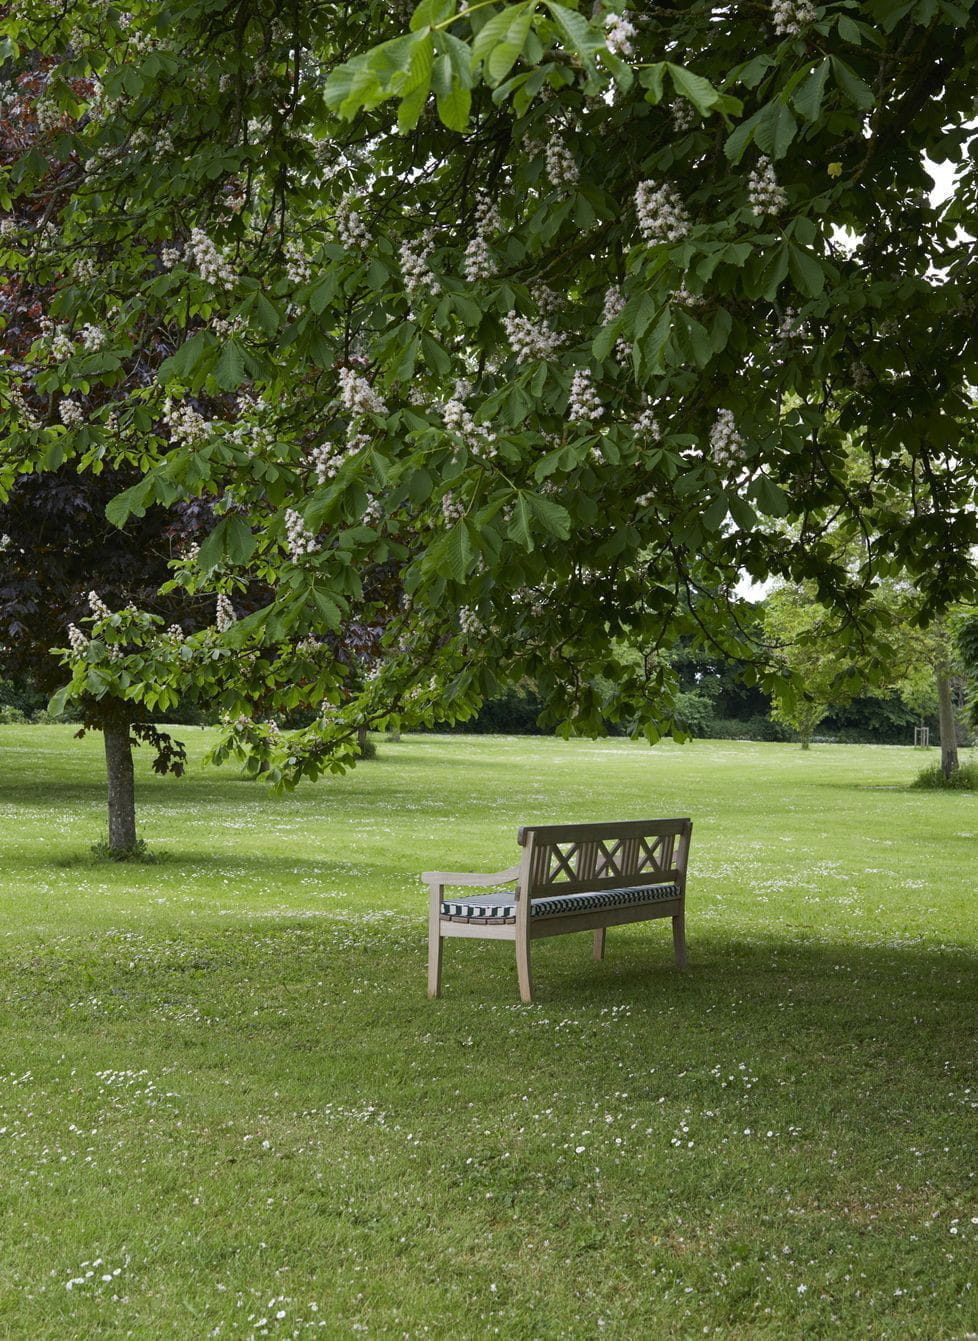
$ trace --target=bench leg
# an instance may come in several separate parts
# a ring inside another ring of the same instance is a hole
[[[605,946],[606,928],[599,928],[594,930],[593,943],[593,959],[597,961],[603,960],[605,951]]]
[[[436,998],[441,996],[441,984],[442,952],[444,939],[439,935],[436,926],[429,929],[428,972],[428,998]]]
[[[684,914],[680,914],[672,918],[674,949],[677,968],[685,968],[687,964],[687,951],[685,937]]]
[[[529,939],[523,940],[516,938],[516,956],[518,980],[521,999],[524,1003],[530,1003],[532,999],[532,980]]]

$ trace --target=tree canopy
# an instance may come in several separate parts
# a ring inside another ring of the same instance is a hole
[[[97,639],[73,662],[76,693],[95,667],[111,693],[138,695],[151,678],[235,664],[234,709],[259,674],[281,686],[282,704],[324,703],[318,724],[284,744],[274,775],[289,780],[341,763],[362,723],[466,713],[500,685],[530,675],[549,721],[568,731],[597,731],[607,719],[638,723],[652,739],[671,726],[677,687],[667,652],[681,639],[759,661],[736,591],[741,576],[807,581],[855,638],[873,621],[871,593],[879,577],[908,572],[934,610],[973,594],[975,542],[975,166],[970,150],[977,45],[972,3],[790,0],[735,9],[703,3],[629,13],[620,4],[474,3],[264,5],[250,0],[56,6],[28,1],[0,22],[14,113],[27,81],[42,137],[5,169],[0,264],[57,285],[50,330],[25,362],[0,365],[0,398],[12,413],[4,460],[7,478],[60,465],[135,464],[144,477],[109,506],[114,522],[191,497],[209,499],[218,521],[198,551],[183,555],[172,579],[194,593],[222,593],[232,616],[163,668],[149,624],[106,666]],[[264,609],[235,620],[234,597],[259,581],[273,594]],[[951,196],[932,200],[928,158],[954,169]],[[858,562],[843,564],[830,530],[857,545]],[[26,228],[41,200],[44,224]]]

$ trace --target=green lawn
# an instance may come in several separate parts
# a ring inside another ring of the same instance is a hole
[[[976,1025],[978,797],[906,790],[923,757],[910,749],[697,743],[686,746],[430,737],[388,744],[355,774],[276,799],[230,770],[203,770],[204,733],[187,729],[194,764],[187,779],[155,779],[140,759],[141,830],[161,862],[113,867],[86,855],[103,827],[99,740],[73,741],[68,727],[0,728],[0,802],[4,854],[0,910],[0,1335],[25,1338],[180,1337],[816,1337],[963,1338],[978,1331],[978,1091]],[[668,922],[609,931],[606,962],[592,963],[589,936],[561,937],[535,946],[536,1004],[519,1004],[511,947],[483,942],[446,944],[443,1001],[425,1001],[425,897],[416,875],[424,868],[509,865],[518,823],[686,813],[695,818],[688,900],[689,973],[674,971]]]

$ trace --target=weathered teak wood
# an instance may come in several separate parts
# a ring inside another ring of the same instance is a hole
[[[516,837],[523,850],[521,863],[498,873],[427,872],[422,877],[429,885],[429,933],[428,996],[440,997],[443,941],[447,937],[514,940],[521,1000],[532,1001],[531,940],[576,931],[593,930],[593,957],[603,960],[607,927],[671,917],[675,958],[678,968],[686,966],[685,917],[685,889],[692,821],[688,818],[523,827]],[[490,888],[514,882],[515,916],[508,918],[452,918],[441,911],[446,887],[459,886]],[[666,885],[676,885],[677,895],[613,908],[585,908],[538,917],[531,916],[535,899]]]

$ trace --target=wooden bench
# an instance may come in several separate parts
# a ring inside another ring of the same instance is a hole
[[[530,942],[536,939],[576,931],[593,930],[595,959],[603,959],[607,926],[671,917],[676,965],[686,966],[684,923],[685,882],[692,823],[688,818],[637,821],[525,827],[518,831],[517,840],[523,849],[522,861],[507,870],[488,874],[457,872],[427,872],[421,877],[429,885],[429,934],[428,997],[441,996],[442,945],[446,937],[488,938],[515,942],[519,991],[524,1002],[532,1001]],[[488,894],[445,897],[447,887],[496,887],[516,880],[515,889]]]

